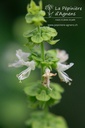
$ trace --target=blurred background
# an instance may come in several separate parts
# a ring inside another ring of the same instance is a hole
[[[32,73],[30,79],[25,79],[21,85],[15,75],[21,71],[21,69],[8,68],[8,64],[12,62],[16,59],[15,53],[17,49],[22,49],[25,51],[29,50],[27,48],[23,46],[26,41],[23,36],[22,37],[24,31],[26,31],[27,27],[24,17],[25,16],[27,12],[26,7],[30,0],[19,0],[21,1],[15,0],[1,0],[0,3],[0,128],[25,128],[24,122],[27,118],[29,114],[29,111],[27,107],[27,102],[26,97],[23,91],[23,87],[25,83],[38,79],[38,76],[35,75],[35,73]],[[85,27],[85,1],[83,0],[52,0],[54,1],[48,0],[42,0],[43,2],[43,7],[45,7],[45,5],[50,4],[61,6],[63,5],[68,6],[81,6],[83,9],[80,15],[81,15],[82,19],[76,21],[78,25],[77,27],[55,27],[58,32],[58,37],[61,41],[56,45],[52,46],[52,48],[54,48],[65,49],[70,56],[70,58],[68,62],[74,62],[75,65],[70,69],[67,71],[70,76],[73,80],[72,84],[73,85],[69,86],[64,83],[61,83],[58,77],[55,81],[60,83],[65,88],[65,92],[61,101],[62,102],[50,109],[50,111],[56,114],[56,115],[60,115],[64,116],[68,123],[69,127],[70,128],[85,128],[85,72],[84,74],[85,66],[85,46],[84,41],[85,37],[84,33]],[[54,24],[54,23],[53,19],[45,19],[49,22],[48,23],[47,25],[51,23]],[[35,0],[36,4],[40,0]]]

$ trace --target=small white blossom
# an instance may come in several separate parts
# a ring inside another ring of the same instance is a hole
[[[35,68],[35,62],[33,61],[28,61],[28,56],[29,58],[30,53],[22,52],[22,50],[20,49],[16,51],[16,55],[18,59],[19,60],[11,64],[9,64],[9,67],[17,67],[15,68],[25,66],[28,68],[26,69],[17,75],[17,76],[20,81],[26,79],[28,77],[29,77],[31,70],[34,70]]]
[[[34,70],[35,68],[35,62],[34,61],[30,61],[29,63],[29,67],[17,75],[17,76],[20,81],[26,79],[28,77],[29,77],[31,70]]]
[[[61,50],[57,49],[57,58],[60,60],[58,61],[62,63],[68,60],[69,56],[66,52],[65,50]]]
[[[57,69],[59,77],[63,82],[69,83],[70,86],[71,83],[69,82],[73,80],[70,78],[69,77],[64,71],[65,71],[70,68],[75,64],[71,63],[69,65],[63,64],[59,62],[57,64]]]
[[[52,76],[56,76],[56,74],[50,73],[50,69],[48,68],[46,68],[45,73],[43,76],[44,78],[43,85],[50,89],[51,91],[52,89],[50,87],[50,77]]]
[[[64,82],[69,83],[70,86],[71,82],[69,82],[73,80],[67,75],[68,74],[63,71],[65,71],[72,67],[74,64],[75,63],[71,63],[67,65],[65,63],[67,59],[68,61],[69,56],[66,52],[65,50],[59,50],[58,48],[57,53],[57,57],[59,60],[57,64],[57,71],[60,79]]]
[[[18,59],[18,60],[11,64],[9,64],[9,67],[17,67],[15,68],[19,67],[23,67],[21,66],[26,65],[26,62],[24,61],[27,61],[30,54],[31,53],[22,52],[22,50],[20,49],[18,50],[16,50],[16,55]]]
[[[18,59],[24,59],[22,60],[27,61],[30,54],[30,53],[23,52],[20,48],[19,50],[16,50],[16,55]]]

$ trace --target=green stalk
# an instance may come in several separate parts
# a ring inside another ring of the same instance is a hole
[[[44,42],[42,42],[41,45],[41,58],[44,63],[45,58],[44,55]],[[41,65],[41,81],[43,81],[43,77],[42,76],[44,73],[44,69],[42,68],[44,68],[42,64]],[[38,30],[41,34],[40,26],[38,26]]]
[[[44,43],[42,41],[41,46],[41,56],[43,63],[45,59],[44,54]],[[44,69],[42,68],[44,68],[42,64],[41,65],[41,80],[43,81],[42,75],[44,74]]]
[[[45,57],[44,59],[44,43],[42,41],[41,46],[41,57],[44,62]]]

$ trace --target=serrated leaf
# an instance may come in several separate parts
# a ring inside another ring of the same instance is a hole
[[[42,90],[41,93],[36,95],[36,99],[40,101],[48,101],[50,98],[50,96],[46,94],[46,91],[44,90]]]

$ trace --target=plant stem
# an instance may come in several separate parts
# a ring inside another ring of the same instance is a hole
[[[41,45],[41,57],[43,63],[45,59],[44,54],[44,42],[42,42]],[[44,74],[43,65],[42,63],[41,65],[41,81],[43,81],[43,79],[42,75]],[[40,26],[38,26],[38,30],[41,34]]]
[[[42,41],[41,46],[41,56],[43,63],[45,59],[44,56],[44,43]],[[44,73],[43,69],[43,65],[41,65],[41,80],[43,80],[42,76]]]
[[[41,46],[41,57],[44,62],[44,43],[42,41]]]

